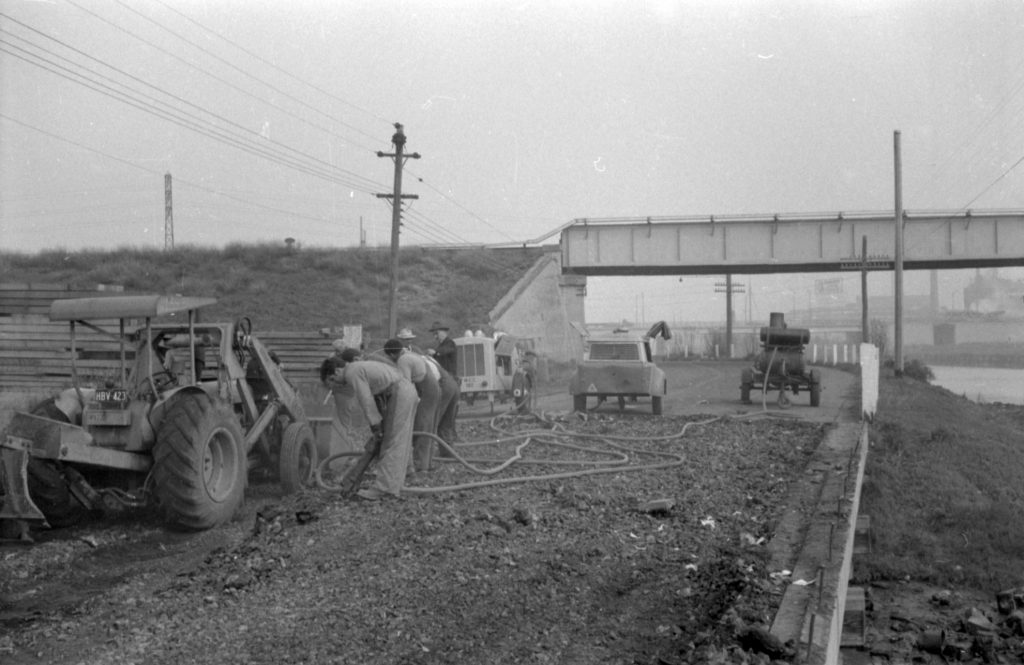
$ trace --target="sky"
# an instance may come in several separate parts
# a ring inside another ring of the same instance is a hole
[[[471,0],[0,0],[0,247],[15,251],[166,246],[165,174],[172,174],[173,244],[221,247],[231,243],[294,241],[305,247],[385,246],[390,242],[391,208],[395,169],[391,139],[399,122],[407,138],[402,190],[404,199],[402,246],[556,242],[558,227],[582,217],[885,211],[894,207],[893,133],[900,131],[905,210],[1024,209],[1024,3],[1019,0],[803,1]],[[709,307],[719,278],[590,279],[587,318],[673,318],[661,312]],[[753,277],[758,310],[786,306],[814,287],[814,278]],[[927,276],[906,279],[908,291],[927,285]],[[968,276],[947,275],[942,283],[961,284]]]

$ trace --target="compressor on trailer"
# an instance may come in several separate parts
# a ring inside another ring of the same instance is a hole
[[[805,328],[789,328],[784,319],[784,313],[774,312],[770,314],[769,326],[760,328],[760,338],[762,349],[755,358],[753,367],[744,369],[741,376],[741,401],[745,404],[751,404],[751,390],[779,390],[778,403],[782,409],[790,405],[787,390],[796,396],[802,388],[810,393],[810,406],[815,407],[820,405],[821,384],[819,371],[815,369],[806,369],[803,357],[803,349],[810,339],[810,330]]]

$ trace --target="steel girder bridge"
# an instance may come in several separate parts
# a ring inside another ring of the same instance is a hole
[[[753,274],[827,272],[855,269],[893,270],[896,258],[896,228],[893,213],[841,213],[666,217],[578,218],[560,230],[562,274],[588,276]],[[1024,266],[1024,210],[962,210],[953,212],[903,212],[903,269],[948,269],[986,267]]]

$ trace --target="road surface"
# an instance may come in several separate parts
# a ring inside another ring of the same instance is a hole
[[[858,378],[851,373],[827,367],[818,367],[822,378],[821,402],[819,407],[810,407],[808,392],[789,396],[790,406],[782,409],[778,404],[778,391],[770,391],[764,397],[758,390],[751,394],[752,404],[746,405],[740,401],[740,378],[742,370],[752,363],[745,361],[665,361],[657,363],[667,374],[668,391],[663,400],[663,414],[679,416],[694,415],[740,415],[762,410],[783,413],[818,422],[831,422],[843,419],[860,419]],[[563,389],[555,385],[540,387],[534,409],[550,412],[564,412],[573,409],[567,381]],[[617,399],[611,398],[595,410],[596,398],[590,397],[587,406],[600,414],[651,415],[651,398],[641,398],[635,403],[627,402],[621,412]],[[490,405],[484,400],[469,407],[463,403],[460,407],[460,417],[483,417],[491,414]],[[509,408],[508,404],[495,403],[494,410],[499,413]]]

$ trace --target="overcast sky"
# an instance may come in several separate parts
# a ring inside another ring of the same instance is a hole
[[[392,152],[393,122],[404,124],[408,151],[422,155],[406,164],[403,192],[420,196],[407,204],[402,244],[529,242],[579,217],[859,211],[893,209],[893,131],[900,130],[906,210],[1024,209],[1024,3],[1019,0],[922,0],[907,2],[545,1],[153,0],[0,0],[0,245],[9,250],[158,247],[165,245],[164,173],[173,176],[173,232],[176,245],[222,246],[234,242],[281,242],[289,236],[305,246],[334,247],[357,245],[362,227],[369,245],[389,243],[391,208],[375,194],[391,192],[395,164],[376,151]],[[627,311],[667,309],[685,298],[703,298],[711,281],[672,279],[681,291],[618,286],[613,297],[594,279],[590,298]]]

